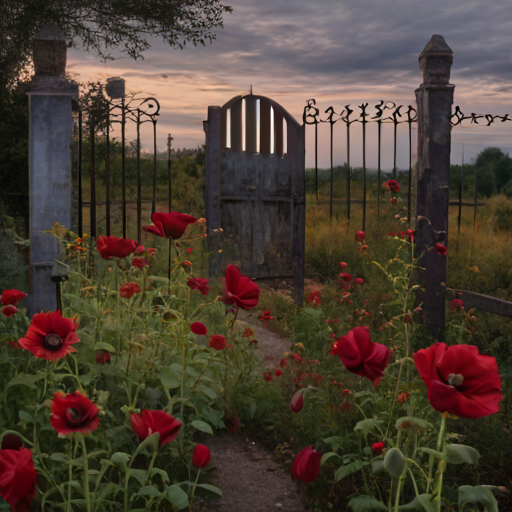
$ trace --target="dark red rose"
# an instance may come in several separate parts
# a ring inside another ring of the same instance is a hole
[[[32,503],[36,489],[36,474],[33,463],[32,452],[24,447],[17,449],[4,449],[0,450],[0,496],[11,506],[11,510],[15,512],[30,512]]]
[[[131,283],[125,283],[120,289],[120,296],[124,298],[129,299],[135,294],[136,294],[140,293],[141,289],[139,285],[136,283],[129,282]]]
[[[16,314],[19,311],[13,304],[5,306],[2,308],[2,312],[5,316],[10,317]]]
[[[193,290],[199,290],[202,294],[206,296],[210,288],[209,287],[209,280],[205,278],[191,278],[187,281],[187,285]]]
[[[181,427],[181,422],[172,416],[160,410],[151,411],[144,409],[140,414],[132,413],[130,420],[132,428],[136,435],[142,440],[146,439],[150,435],[157,432],[161,433],[159,442],[161,447],[173,441],[177,435]]]
[[[143,229],[148,232],[167,238],[178,239],[182,237],[188,225],[196,222],[198,220],[194,217],[189,215],[176,212],[165,213],[155,212],[152,217],[153,226],[144,226]]]
[[[356,327],[347,334],[337,340],[335,349],[338,356],[346,368],[351,372],[357,375],[366,377],[373,381],[383,376],[383,372],[389,362],[391,355],[391,351],[385,346],[371,341],[369,331],[367,327]]]
[[[229,265],[226,270],[225,285],[226,293],[219,299],[226,305],[236,305],[243,309],[252,309],[258,304],[260,292],[259,286],[248,277],[241,274],[239,269],[234,265]]]
[[[458,310],[459,309],[463,309],[463,301],[460,299],[454,299],[449,302],[449,311],[452,313]]]
[[[291,477],[295,480],[307,483],[314,481],[319,476],[320,468],[321,454],[316,451],[310,446],[302,449],[297,455],[292,463],[291,472]]]
[[[103,365],[107,363],[107,364],[111,364],[111,358],[110,353],[106,350],[101,350],[96,353],[96,362],[99,364]]]
[[[24,292],[12,289],[7,289],[9,290],[4,290],[0,296],[0,304],[5,306],[10,305],[16,305],[28,295]]]
[[[292,412],[297,413],[301,411],[303,407],[304,403],[303,398],[303,390],[298,390],[293,396],[290,403],[290,408]]]
[[[444,244],[438,243],[435,245],[435,249],[437,253],[441,255],[446,256],[447,252],[447,248]]]
[[[139,268],[143,268],[148,265],[148,264],[147,260],[141,257],[137,257],[133,259],[132,264],[134,267]]]
[[[93,432],[98,427],[99,421],[99,414],[98,407],[94,404],[87,397],[76,391],[77,392],[66,395],[62,393],[55,393],[51,410],[52,414],[50,421],[51,425],[62,435],[66,435],[70,433],[79,432],[86,434]]]
[[[219,351],[222,350],[226,347],[227,343],[226,339],[224,336],[216,334],[211,339],[209,343],[209,346],[214,349]]]
[[[195,322],[191,324],[191,330],[194,334],[201,335],[206,335],[207,333],[207,329],[205,325],[203,323],[199,322]]]
[[[203,468],[207,466],[211,460],[211,456],[210,451],[205,445],[197,444],[194,450],[192,462],[198,468]]]
[[[363,242],[365,239],[365,232],[363,231],[357,231],[355,235],[355,240],[359,242]]]
[[[376,456],[380,455],[383,452],[384,448],[384,443],[382,442],[376,442],[378,443],[374,443],[372,446],[373,455]]]
[[[109,260],[113,257],[120,258],[125,258],[133,252],[135,251],[136,245],[134,241],[129,239],[119,238],[112,236],[100,236],[97,240],[97,248],[102,258]]]
[[[19,345],[25,349],[30,350],[36,357],[54,361],[62,358],[71,353],[76,352],[76,350],[72,345],[80,341],[76,332],[78,325],[73,319],[66,318],[61,316],[60,310],[49,313],[43,313],[35,314],[24,338],[19,339]]]
[[[468,419],[484,417],[499,412],[499,403],[502,399],[501,386],[496,360],[492,357],[479,354],[477,347],[469,345],[456,345],[448,347],[443,343],[437,343],[426,349],[421,349],[413,356],[415,364],[421,376],[428,388],[428,399],[433,408],[440,412],[446,412]]]

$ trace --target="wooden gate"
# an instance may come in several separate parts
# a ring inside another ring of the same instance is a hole
[[[208,111],[208,120],[204,122],[206,141],[205,209],[209,234],[221,228],[225,237],[230,237],[237,249],[242,273],[254,278],[277,278],[294,277],[294,301],[300,305],[303,299],[304,281],[305,195],[305,155],[304,126],[299,124],[282,106],[267,97],[250,94],[233,98],[222,107],[209,106]],[[215,236],[210,236],[211,244],[210,275],[221,275],[220,268],[230,263],[214,246]]]

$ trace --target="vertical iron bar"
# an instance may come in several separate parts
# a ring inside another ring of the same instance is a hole
[[[378,174],[377,195],[378,217],[380,217],[380,209],[381,187],[381,125],[382,121],[380,119],[377,121],[378,125]]]
[[[172,210],[172,178],[171,174],[172,168],[172,161],[171,154],[172,142],[173,138],[169,132],[167,141],[168,151],[168,200],[169,212],[173,211]]]
[[[411,220],[411,207],[412,185],[412,122],[409,118],[408,122],[409,142],[409,171],[408,194],[408,219],[409,225]]]
[[[127,228],[126,205],[126,153],[125,148],[126,138],[125,134],[126,124],[126,111],[125,98],[123,97],[121,102],[122,114],[122,119],[121,123],[122,127],[122,220],[123,232],[122,237],[126,239],[127,237]]]
[[[350,221],[351,215],[350,191],[350,123],[347,119],[347,220]]]
[[[464,161],[464,143],[463,145],[462,158],[462,162],[460,178],[459,189],[459,199],[458,220],[458,237],[460,237],[461,224],[462,212],[462,207],[463,187],[463,183]]]
[[[110,137],[109,122],[110,106],[110,102],[107,103],[106,138],[106,235],[110,237],[111,231],[111,215],[110,192]]]
[[[315,123],[315,184],[316,202],[318,205],[319,201],[318,180],[318,165],[317,161],[318,151],[318,123]]]
[[[393,175],[393,179],[397,181],[397,169],[396,165],[397,149],[397,127],[398,123],[395,116],[394,121],[394,154]]]
[[[474,190],[474,230],[476,227],[477,205],[477,169],[475,166],[475,171]]]
[[[92,238],[96,238],[96,187],[95,164],[95,141],[94,120],[90,118],[90,230]]]
[[[330,208],[329,212],[330,218],[330,222],[332,222],[333,210],[333,188],[334,182],[333,159],[333,126],[334,124],[331,119],[330,126],[330,169],[331,173],[330,178]]]
[[[363,194],[363,212],[362,227],[362,231],[365,231],[366,213],[366,203],[367,187],[366,164],[366,116],[364,110],[363,111],[362,129],[363,135]]]
[[[81,239],[83,236],[83,209],[82,178],[82,111],[80,108],[78,116],[78,151],[77,174],[78,198],[78,235]]]
[[[140,154],[141,150],[140,133],[140,125],[141,111],[137,109],[137,242],[140,243],[142,238],[142,213],[141,209],[142,205],[141,192],[141,159]]]
[[[153,131],[154,143],[153,174],[153,186],[152,209],[152,215],[156,210],[156,202],[157,184],[156,186],[157,180],[157,152],[156,129],[156,120],[153,120]]]

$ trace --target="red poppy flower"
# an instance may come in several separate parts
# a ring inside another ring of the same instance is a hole
[[[169,238],[178,239],[182,237],[188,225],[196,222],[198,220],[194,217],[189,215],[176,212],[164,213],[154,212],[151,219],[154,225],[150,226],[143,226],[143,229],[148,232],[152,233],[165,238]]]
[[[380,455],[383,451],[384,449],[384,443],[382,442],[379,442],[372,444],[372,447],[373,455],[376,456]]]
[[[264,375],[264,380],[268,382],[272,382],[272,377],[269,373],[265,372]]]
[[[315,306],[319,305],[321,302],[320,295],[320,291],[312,291],[306,298],[306,302]]]
[[[119,238],[112,236],[100,236],[97,240],[97,248],[102,258],[109,260],[113,257],[120,258],[125,258],[134,251],[135,251],[136,245],[134,241],[129,239]]]
[[[136,294],[140,293],[141,289],[139,285],[137,283],[133,283],[129,282],[131,283],[125,283],[120,289],[120,296],[124,298],[129,299],[135,294]]]
[[[111,364],[111,358],[110,353],[106,350],[101,350],[96,353],[96,362],[99,364],[103,365],[107,363],[107,364]]]
[[[209,280],[205,278],[192,278],[188,279],[187,284],[191,289],[192,290],[199,290],[202,294],[206,296],[207,295],[210,288],[209,287]]]
[[[207,329],[205,325],[203,323],[199,322],[195,322],[191,324],[191,330],[194,334],[201,335],[206,335],[207,333]]]
[[[139,257],[135,258],[134,258],[132,262],[132,265],[137,268],[143,268],[148,265],[148,261],[143,258]]]
[[[280,366],[283,368],[288,367],[288,363],[286,359],[287,358],[282,358],[280,361]]]
[[[433,408],[440,412],[445,412],[465,418],[478,418],[490,415],[499,411],[499,403],[502,399],[501,386],[496,360],[492,357],[479,354],[477,347],[468,345],[456,345],[448,347],[443,343],[437,343],[426,349],[421,349],[413,356],[415,364],[421,376],[428,388],[428,399]]]
[[[177,435],[181,427],[181,422],[172,416],[160,410],[152,411],[145,409],[139,414],[133,413],[130,419],[132,428],[136,435],[142,440],[146,439],[150,435],[157,432],[161,433],[159,442],[161,447],[173,441]]]
[[[302,449],[297,455],[292,464],[291,471],[291,475],[294,480],[308,483],[314,481],[319,476],[320,468],[321,454],[316,451],[310,446]]]
[[[197,444],[194,450],[193,457],[192,461],[195,466],[200,469],[205,467],[209,464],[211,460],[211,456],[210,451],[205,445]]]
[[[209,346],[214,349],[220,351],[218,350],[223,350],[226,346],[227,342],[225,337],[221,335],[215,334],[211,339],[209,343]]]
[[[341,269],[344,269],[347,265],[347,263],[343,262],[339,262],[339,265]]]
[[[398,182],[395,180],[389,180],[387,181],[382,183],[382,187],[392,192],[397,193],[400,191],[400,187]]]
[[[246,338],[250,338],[250,337],[254,336],[254,332],[252,328],[246,327],[242,335],[242,337]]]
[[[437,253],[441,255],[446,256],[447,252],[447,248],[444,244],[438,243],[435,245],[435,249]]]
[[[28,295],[24,292],[13,289],[7,289],[9,290],[4,290],[0,296],[0,304],[5,306],[10,305],[16,305]]]
[[[66,395],[62,393],[55,393],[51,410],[52,414],[50,421],[51,425],[61,434],[66,435],[70,433],[79,432],[86,434],[90,433],[98,428],[99,420],[99,414],[98,407],[94,404],[88,398],[77,391],[77,392]]]
[[[278,369],[275,370],[275,375],[278,377],[282,376],[282,370]]]
[[[364,279],[362,278],[356,278],[355,281],[355,283],[361,285],[365,283]]]
[[[357,231],[355,235],[355,240],[359,242],[363,242],[365,239],[365,232],[363,231]]]
[[[270,311],[266,310],[264,312],[258,316],[258,319],[262,320],[265,323],[271,320],[275,319],[275,318],[271,316]]]
[[[76,352],[76,350],[72,345],[80,341],[76,332],[78,325],[73,319],[66,318],[61,316],[60,310],[49,313],[43,313],[35,314],[24,338],[19,339],[19,343],[23,348],[31,351],[36,357],[55,361],[65,356],[70,353]]]
[[[290,403],[290,408],[292,412],[297,413],[301,411],[303,407],[304,404],[303,399],[303,390],[301,389],[296,392],[293,396]]]
[[[234,304],[243,309],[252,309],[258,304],[260,292],[259,286],[248,277],[241,274],[239,269],[234,265],[228,265],[225,278],[225,287],[226,291],[220,300],[227,305],[234,305]]]
[[[460,299],[454,299],[449,302],[449,311],[452,313],[458,310],[459,309],[463,309],[463,301]]]
[[[373,381],[383,376],[383,371],[387,366],[391,356],[390,350],[385,346],[371,341],[368,328],[359,326],[350,331],[347,335],[343,336],[336,341],[336,353],[346,368],[351,372],[357,375],[366,377]]]
[[[2,308],[2,312],[5,316],[10,317],[18,313],[18,309],[14,305],[10,304],[11,305],[7,305]]]
[[[32,451],[20,446],[19,449],[4,449],[0,450],[0,496],[11,506],[11,510],[15,512],[30,512],[36,489],[36,474],[33,463]]]
[[[135,255],[140,256],[145,253],[145,249],[143,245],[137,245],[137,246],[134,251]]]

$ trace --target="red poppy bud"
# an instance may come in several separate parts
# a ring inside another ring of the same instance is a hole
[[[355,240],[359,242],[363,242],[365,239],[365,232],[363,231],[357,231],[355,235]]]
[[[355,281],[355,283],[360,285],[365,284],[365,282],[363,278],[356,278]]]
[[[218,351],[223,350],[226,346],[227,344],[226,339],[224,336],[216,334],[211,339],[209,343],[209,346],[214,349]]]
[[[347,265],[347,263],[343,262],[339,262],[339,265],[341,269],[344,269]]]
[[[191,324],[191,330],[194,334],[201,335],[206,335],[207,333],[207,329],[205,325],[203,323],[199,322],[195,322]]]
[[[138,256],[143,255],[145,251],[145,249],[143,245],[138,245],[135,249],[134,254]]]
[[[291,477],[295,480],[307,483],[314,481],[319,476],[320,468],[321,454],[319,453],[309,446],[301,450],[294,459],[291,469]]]
[[[106,350],[101,350],[96,353],[96,362],[99,364],[104,365],[105,363],[110,364],[111,364],[111,358],[110,353]]]
[[[304,404],[303,399],[303,390],[298,390],[293,396],[290,403],[290,408],[292,412],[297,413],[301,411],[303,407]]]
[[[447,248],[444,244],[438,243],[435,245],[435,249],[437,253],[437,254],[441,255],[446,256],[447,252]]]
[[[276,369],[275,371],[275,375],[278,377],[280,377],[282,375],[282,371],[280,369]]]
[[[1,449],[4,450],[19,450],[23,445],[23,443],[20,437],[15,434],[6,434],[2,439],[1,445]]]
[[[194,450],[192,462],[198,468],[203,468],[207,466],[211,460],[211,456],[210,451],[205,445],[197,444]]]
[[[138,257],[136,258],[134,258],[132,262],[132,265],[137,268],[143,268],[148,265],[148,263],[144,258]]]
[[[2,308],[2,312],[5,316],[10,317],[16,314],[19,310],[13,305],[7,305]]]
[[[376,442],[378,443],[374,443],[372,446],[373,455],[376,456],[380,455],[383,452],[384,448],[384,443],[382,442]]]
[[[161,447],[173,441],[177,435],[181,427],[181,422],[172,416],[160,410],[151,411],[144,409],[140,414],[134,413],[131,415],[130,422],[133,430],[138,437],[142,440],[146,439],[150,435],[159,431],[160,435],[159,443]]]
[[[272,382],[272,376],[268,373],[264,373],[264,380],[268,382]]]
[[[10,305],[16,305],[28,295],[24,292],[13,289],[7,289],[9,290],[4,290],[0,296],[0,304],[5,306]]]
[[[463,306],[463,301],[460,299],[454,299],[449,302],[449,311],[452,313],[460,309],[460,310],[464,309]]]
[[[286,359],[287,358],[282,358],[280,361],[280,366],[283,368],[288,367],[288,363]]]

